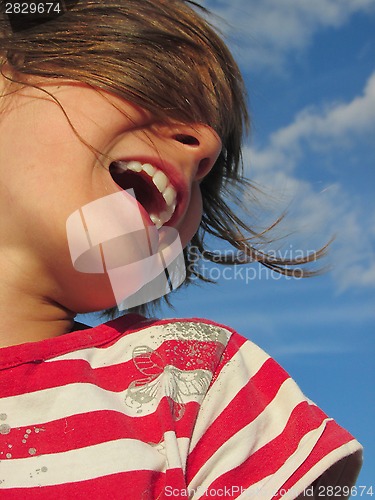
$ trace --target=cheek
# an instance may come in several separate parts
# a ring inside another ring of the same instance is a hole
[[[191,239],[195,234],[200,224],[202,216],[202,198],[200,188],[198,183],[194,183],[192,187],[191,194],[190,202],[189,206],[181,223],[177,229],[178,229],[181,241],[183,248],[185,248]]]

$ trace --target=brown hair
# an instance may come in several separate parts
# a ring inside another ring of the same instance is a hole
[[[201,184],[204,212],[199,230],[185,250],[188,274],[187,281],[194,275],[201,277],[191,251],[193,247],[207,258],[227,264],[257,261],[278,272],[287,275],[310,276],[314,271],[298,268],[302,264],[312,262],[324,254],[325,247],[319,251],[298,259],[282,259],[257,249],[257,244],[272,240],[267,236],[269,228],[262,232],[256,231],[238,217],[228,203],[235,202],[240,205],[242,196],[246,190],[255,188],[243,177],[241,150],[243,136],[249,125],[244,84],[238,67],[222,39],[205,19],[207,11],[194,2],[186,0],[82,0],[58,18],[30,28],[13,32],[4,14],[0,18],[0,51],[18,74],[76,80],[111,92],[148,110],[162,120],[176,120],[188,123],[204,123],[210,125],[221,137],[224,146],[214,167]],[[206,232],[228,242],[238,250],[238,254],[228,258],[205,250],[204,236]]]

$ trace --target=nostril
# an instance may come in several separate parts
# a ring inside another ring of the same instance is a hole
[[[199,140],[195,137],[191,135],[185,134],[176,134],[174,137],[175,140],[185,145],[193,146],[194,147],[198,147],[200,144]]]

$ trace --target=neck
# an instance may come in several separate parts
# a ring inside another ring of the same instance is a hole
[[[61,335],[69,332],[73,329],[75,313],[48,299],[48,294],[43,293],[44,283],[38,276],[23,275],[22,277],[10,266],[0,266],[0,273],[2,277],[0,281],[0,347],[4,347],[43,340]]]
[[[23,344],[29,342],[36,342],[61,335],[72,331],[74,323],[74,319],[57,313],[53,318],[49,311],[45,318],[30,318],[25,315],[14,317],[8,317],[4,322],[3,319],[0,329],[0,348],[15,345]],[[5,317],[0,307],[1,318]],[[13,312],[18,315],[18,310]]]
[[[43,340],[61,335],[72,331],[74,324],[74,315],[65,310],[57,305],[45,303],[28,298],[28,303],[21,301],[8,305],[1,300],[0,309],[1,324],[0,329],[0,347],[4,347]]]
[[[0,331],[0,348],[31,342],[36,342],[50,338],[56,337],[73,330],[74,320],[64,319],[51,321],[34,321],[26,320],[22,321],[17,318],[17,321],[9,321],[2,324]]]

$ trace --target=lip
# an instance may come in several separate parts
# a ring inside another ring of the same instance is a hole
[[[189,197],[189,193],[190,191],[186,182],[181,175],[177,172],[175,167],[170,163],[158,157],[142,156],[132,156],[130,157],[123,157],[116,159],[116,161],[123,162],[137,161],[143,164],[149,163],[158,169],[165,173],[177,193],[176,200],[176,208],[172,218],[164,225],[172,227],[181,217],[185,212],[187,208]],[[152,223],[146,210],[139,204],[142,208],[141,212],[143,216],[143,212],[147,214],[147,220]]]

